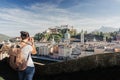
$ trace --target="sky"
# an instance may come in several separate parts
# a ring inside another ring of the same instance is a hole
[[[21,34],[18,32],[23,31],[27,31],[29,32],[31,36],[33,36],[37,33],[42,32],[46,30],[51,27],[65,25],[74,26],[75,30],[76,28],[78,32],[82,30],[86,30],[89,32],[99,28],[102,26],[112,27],[116,28],[120,28],[120,0],[0,0],[0,33],[13,37],[19,36]]]

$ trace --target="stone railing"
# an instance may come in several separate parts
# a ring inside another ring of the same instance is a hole
[[[97,68],[97,67],[101,67],[104,68],[106,67],[117,66],[115,65],[119,66],[120,64],[120,53],[107,53],[105,54],[100,54],[88,56],[79,58],[80,59],[76,59],[64,62],[50,63],[52,64],[42,65],[36,64],[36,73],[38,76],[45,75],[51,75],[65,73],[69,73],[79,71],[85,71]]]
[[[65,73],[66,74],[77,72],[87,72],[88,75],[82,73],[78,76],[82,76],[78,78],[81,79],[82,79],[81,77],[87,76],[91,75],[92,76],[91,79],[94,80],[98,80],[96,79],[100,80],[100,79],[98,78],[104,77],[101,79],[102,80],[106,80],[105,79],[103,79],[103,78],[107,76],[100,76],[102,75],[98,73],[102,71],[97,69],[103,68],[104,70],[109,69],[110,69],[110,71],[106,71],[106,73],[104,75],[111,75],[112,72],[112,75],[116,76],[116,72],[119,72],[120,75],[119,68],[120,70],[120,53],[107,53],[103,54],[99,54],[93,55],[82,57],[81,58],[68,61],[64,62],[60,62],[52,63],[44,65],[38,64],[40,63],[35,63],[35,67],[36,69],[35,73],[34,78],[33,80],[52,80],[50,79],[46,79],[47,76],[52,76],[56,77],[56,75],[63,74]],[[14,73],[8,66],[9,65],[1,62],[0,69],[0,76],[7,79],[4,80],[16,80],[17,79],[17,75],[15,71]],[[89,70],[97,70],[97,71],[91,74],[91,71]],[[99,76],[97,79],[93,75],[93,74]],[[120,80],[119,75],[116,77],[119,78],[119,79],[116,80]],[[109,80],[110,79],[113,77],[109,76]],[[67,80],[62,78],[63,79],[58,79],[60,80]],[[74,79],[66,79],[69,80],[76,80]],[[113,66],[118,66],[117,70],[116,67]],[[15,76],[14,79],[13,78],[12,76]],[[89,73],[86,71],[90,71]],[[87,80],[89,79],[85,79],[83,80]],[[112,80],[115,80],[115,76],[114,79]],[[110,74],[108,73],[111,72]],[[53,79],[56,80],[57,80],[57,79]],[[114,71],[114,75],[113,73]],[[68,77],[70,77],[69,75]],[[113,68],[110,68],[111,67]]]

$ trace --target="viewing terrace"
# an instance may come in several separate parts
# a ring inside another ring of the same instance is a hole
[[[99,54],[93,55],[82,57],[78,59],[71,60],[63,62],[58,62],[46,64],[44,65],[40,63],[36,62],[35,61],[35,65],[36,71],[35,72],[34,79],[32,80],[81,80],[79,79],[86,80],[120,80],[119,73],[120,75],[120,53],[106,53],[104,54]],[[11,69],[8,64],[8,58],[6,57],[0,61],[0,75],[1,79],[0,80],[18,80],[17,72]]]
[[[70,60],[61,62],[52,62],[45,64],[36,59],[32,59],[34,60],[35,68],[35,74],[33,80],[78,80],[76,79],[81,80],[79,79],[86,80],[120,80],[120,53],[105,53],[103,54],[97,54],[81,57],[77,59]],[[2,50],[0,50],[0,80],[18,80],[18,77],[17,72],[11,69],[8,63],[9,60],[9,56],[7,54],[8,48],[4,46]]]

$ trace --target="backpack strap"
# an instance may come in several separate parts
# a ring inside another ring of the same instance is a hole
[[[30,54],[28,54],[26,62],[27,61],[28,61]]]

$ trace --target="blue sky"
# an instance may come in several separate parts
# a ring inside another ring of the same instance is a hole
[[[19,36],[19,32],[22,30],[28,31],[33,37],[35,34],[36,33],[44,31],[50,27],[58,26],[67,24],[74,27],[75,28],[79,31],[83,30],[92,31],[101,27],[102,26],[106,26],[111,27],[120,28],[120,0],[0,0],[0,33],[5,34],[9,36]]]

